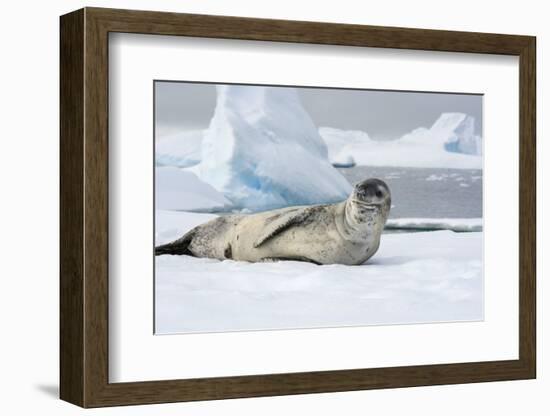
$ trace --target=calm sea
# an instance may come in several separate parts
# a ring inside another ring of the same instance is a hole
[[[357,166],[352,168],[343,168],[338,170],[353,184],[368,178],[374,177],[384,180],[389,186],[392,196],[392,206],[390,218],[418,217],[427,218],[471,218],[482,217],[482,170],[449,169],[403,168]]]

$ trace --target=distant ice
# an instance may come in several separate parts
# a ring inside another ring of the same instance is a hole
[[[354,157],[354,155],[364,147],[370,140],[368,134],[362,131],[354,130],[343,130],[327,127],[322,127],[318,129],[321,136],[327,145],[329,158],[332,164],[339,167],[350,167],[345,165],[348,164],[352,166],[356,164]]]
[[[337,157],[331,160],[331,163],[334,167],[339,168],[349,168],[353,167],[357,164],[356,163],[352,155],[348,153],[348,155],[337,156]]]
[[[482,231],[483,223],[482,218],[411,218],[388,219],[385,227],[386,229],[417,230],[449,230],[463,232]]]
[[[443,174],[439,175],[435,174],[432,174],[425,178],[426,181],[440,181],[445,180],[448,175]]]
[[[431,128],[418,128],[398,139],[385,141],[371,139],[365,132],[357,131],[340,130],[326,127],[322,127],[318,130],[326,142],[332,162],[349,155],[353,157],[357,165],[439,168],[480,169],[482,165],[481,150],[481,138],[474,134],[474,125],[475,121],[472,117],[462,113],[443,113]]]
[[[339,265],[319,266],[300,262],[252,263],[203,259],[186,256],[156,256],[155,316],[157,333],[163,334],[193,332],[205,332],[391,324],[422,323],[483,320],[482,285],[482,233],[455,233],[451,231],[436,231],[400,234],[384,234],[377,254],[363,266],[343,266]],[[157,213],[157,244],[176,238],[195,225],[213,218],[214,215],[159,211]]]

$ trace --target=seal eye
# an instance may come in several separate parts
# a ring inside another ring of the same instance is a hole
[[[380,190],[377,190],[375,194],[377,196],[375,197],[382,198],[383,194]]]

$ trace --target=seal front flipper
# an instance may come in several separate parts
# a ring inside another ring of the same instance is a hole
[[[156,247],[155,248],[155,255],[171,254],[174,255],[188,255],[193,256],[193,253],[189,250],[189,246],[195,234],[196,229],[192,229],[182,237],[172,242]]]
[[[264,229],[253,245],[254,248],[257,248],[270,239],[279,234],[296,225],[301,224],[310,216],[313,211],[309,208],[295,208],[285,212],[276,214],[266,219]]]
[[[266,257],[261,259],[262,262],[268,262],[289,261],[296,261],[307,262],[312,263],[316,265],[321,265],[323,264],[311,259],[303,256],[295,256],[293,257]]]

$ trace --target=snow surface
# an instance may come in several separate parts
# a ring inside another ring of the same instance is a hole
[[[155,162],[157,166],[191,167],[200,163],[201,159],[203,132],[202,130],[191,130],[158,138],[155,144]]]
[[[155,258],[156,332],[160,334],[249,330],[441,322],[482,320],[483,316],[482,289],[482,233],[455,233],[451,231],[435,231],[403,234],[383,234],[379,252],[363,266],[346,266],[338,265],[320,266],[299,262],[255,263],[202,259],[186,256],[160,256]],[[215,217],[214,215],[157,210],[156,215],[156,245],[180,236],[192,227]]]
[[[482,165],[481,150],[482,146],[480,137],[474,134],[475,121],[473,117],[462,113],[443,113],[431,128],[418,128],[398,139],[385,141],[371,139],[364,131],[342,130],[326,127],[322,127],[318,130],[326,143],[329,150],[329,157],[332,163],[336,163],[347,157],[352,157],[357,165],[435,168],[481,169]]]
[[[155,209],[176,210],[211,211],[222,211],[232,204],[224,196],[209,185],[198,178],[194,173],[173,167],[157,167],[155,169]]]
[[[287,206],[339,201],[347,198],[351,190],[351,185],[329,162],[327,148],[311,119],[302,106],[294,88],[255,87],[232,85],[228,86],[217,86],[217,102],[215,112],[202,142],[202,162],[192,169],[206,182],[225,195],[233,204],[235,208],[247,208],[256,210]]]

